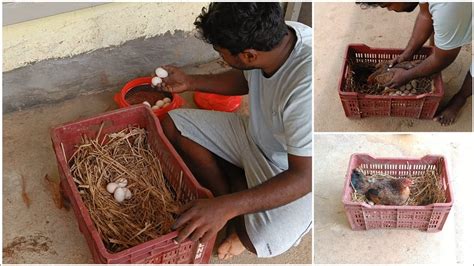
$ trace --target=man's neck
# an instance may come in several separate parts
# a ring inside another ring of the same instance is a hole
[[[277,72],[280,67],[284,64],[292,52],[297,40],[296,34],[292,28],[288,26],[288,33],[276,47],[272,50],[266,54],[267,58],[267,62],[266,66],[262,67],[262,70],[265,77],[270,77]]]

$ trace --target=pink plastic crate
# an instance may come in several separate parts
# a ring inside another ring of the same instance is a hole
[[[347,48],[338,90],[341,101],[346,117],[351,118],[362,118],[376,116],[387,116],[406,117],[422,119],[432,119],[434,116],[441,100],[444,94],[444,85],[442,80],[441,73],[433,75],[433,82],[435,89],[434,93],[429,93],[413,96],[368,95],[350,91],[346,82],[347,77],[351,70],[349,66],[349,59],[359,62],[367,62],[376,63],[393,59],[404,51],[401,49],[395,49],[373,48],[369,47],[364,44],[350,44]],[[412,58],[415,60],[427,58],[433,51],[433,47],[424,47]]]
[[[199,243],[188,240],[179,244],[174,244],[173,240],[177,235],[176,231],[117,253],[110,253],[104,245],[72,178],[69,166],[65,159],[61,145],[62,143],[66,157],[69,159],[74,151],[74,145],[78,144],[82,135],[86,135],[90,137],[95,137],[103,121],[104,124],[101,135],[117,132],[125,128],[129,125],[136,125],[147,130],[149,144],[162,162],[167,162],[162,164],[164,175],[175,189],[179,186],[178,178],[182,170],[183,176],[181,186],[181,195],[185,201],[201,198],[211,198],[212,194],[206,189],[201,187],[163,133],[159,121],[150,108],[144,105],[136,105],[109,112],[90,118],[57,126],[51,130],[51,136],[60,174],[62,190],[70,201],[78,222],[79,228],[85,237],[92,254],[95,263],[106,263],[111,264],[128,263],[183,263],[187,264],[196,263],[208,263],[210,258],[216,237],[205,243]]]
[[[419,159],[397,158],[375,158],[365,154],[353,154],[350,159],[349,167],[346,174],[342,200],[348,220],[353,230],[364,230],[385,228],[388,229],[398,228],[409,229],[417,229],[429,232],[436,232],[441,231],[448,216],[453,203],[453,197],[448,173],[446,163],[443,156],[429,155],[423,157]],[[437,203],[424,206],[394,206],[376,205],[372,206],[368,204],[359,202],[352,202],[351,195],[353,189],[350,183],[352,170],[356,168],[360,168],[369,174],[382,173],[389,174],[397,178],[412,176],[423,174],[426,169],[437,169],[437,163],[442,158],[442,170],[441,178],[442,186],[446,194],[447,203]]]

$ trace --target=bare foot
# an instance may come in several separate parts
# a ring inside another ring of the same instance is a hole
[[[218,255],[218,258],[222,260],[227,260],[233,257],[234,256],[240,255],[245,249],[236,232],[233,232],[222,242],[217,251]]]
[[[434,119],[434,121],[440,122],[439,123],[443,126],[448,126],[454,123],[457,116],[459,112],[466,102],[467,98],[462,95],[458,93],[451,98],[447,105],[439,112],[438,113]]]

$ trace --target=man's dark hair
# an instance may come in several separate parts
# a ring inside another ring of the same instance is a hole
[[[229,50],[233,56],[247,49],[253,49],[261,51],[270,51],[280,43],[283,38],[288,32],[288,28],[284,20],[283,11],[279,3],[211,3],[207,9],[203,8],[201,13],[196,19],[194,23],[198,31],[201,38],[205,41],[215,46]]]

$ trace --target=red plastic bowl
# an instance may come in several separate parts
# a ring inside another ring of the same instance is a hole
[[[209,93],[195,92],[193,98],[195,103],[199,108],[203,109],[219,111],[228,112],[233,112],[238,109],[241,103],[242,96],[229,96],[214,94]]]
[[[150,85],[152,77],[141,77],[133,80],[127,83],[121,90],[121,91],[114,95],[114,100],[120,108],[131,106],[132,104],[126,101],[125,97],[129,91],[139,86],[146,85]],[[185,104],[184,99],[177,94],[172,94],[172,100],[169,105],[160,109],[153,110],[154,114],[159,118],[162,118],[163,115],[172,110],[179,108]]]

